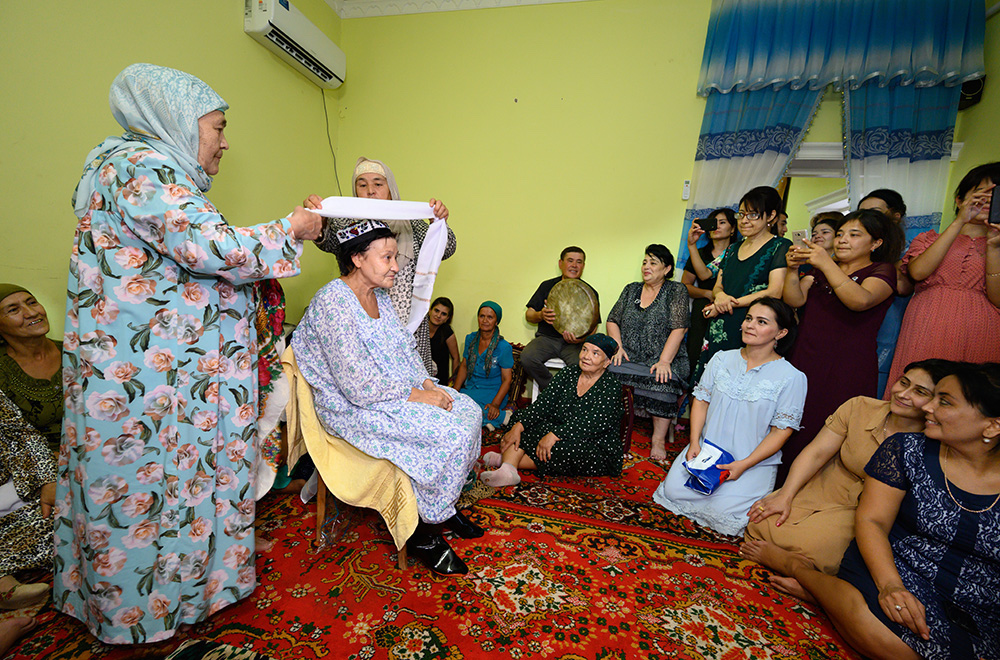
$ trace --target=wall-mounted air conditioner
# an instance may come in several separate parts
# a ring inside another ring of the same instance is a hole
[[[287,0],[245,0],[244,31],[260,43],[283,59],[311,81],[323,88],[332,89],[339,87],[344,81],[346,74],[346,55],[321,30]]]

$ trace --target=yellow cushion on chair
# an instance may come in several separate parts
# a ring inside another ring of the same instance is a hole
[[[398,550],[402,550],[416,528],[419,519],[416,501],[409,477],[389,460],[372,458],[341,438],[327,432],[316,414],[311,388],[299,370],[291,346],[282,354],[282,365],[290,382],[291,394],[286,410],[288,433],[288,465],[294,465],[306,452],[310,455],[326,487],[340,500],[350,505],[375,509],[382,515]]]

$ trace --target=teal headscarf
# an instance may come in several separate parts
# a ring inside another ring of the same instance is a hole
[[[500,305],[492,301],[485,301],[477,308],[477,312],[485,307],[492,309],[495,313],[497,317],[497,326],[494,330],[493,335],[486,350],[484,364],[486,377],[489,377],[493,361],[492,359],[494,351],[502,337],[499,332],[499,323],[502,317],[502,309]],[[465,356],[467,368],[470,374],[474,367],[478,356],[478,348],[480,337],[480,331],[477,330],[472,342],[470,342]]]
[[[225,111],[229,106],[211,87],[196,77],[178,70],[149,64],[139,63],[131,65],[118,74],[111,86],[109,98],[110,107],[115,120],[127,131],[120,137],[109,137],[89,153],[85,162],[85,169],[73,197],[74,213],[81,218],[88,212],[91,198],[96,189],[99,172],[110,153],[132,145],[149,148],[168,156],[180,166],[184,173],[191,177],[203,193],[211,188],[212,179],[197,162],[199,143],[198,119],[208,113],[217,110]]]
[[[497,303],[489,300],[482,303],[477,310],[477,312],[486,306],[491,309],[496,313],[498,325],[502,318],[502,310],[501,306]]]

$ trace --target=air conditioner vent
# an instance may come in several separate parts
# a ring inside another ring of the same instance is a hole
[[[339,87],[346,79],[346,57],[342,50],[314,23],[287,0],[245,0],[244,21],[244,31],[255,40],[276,55],[309,80],[322,88],[333,89]]]
[[[299,47],[297,43],[286,35],[279,29],[271,25],[271,29],[266,33],[266,37],[328,84],[335,80],[342,84],[344,80],[335,75],[332,71]]]

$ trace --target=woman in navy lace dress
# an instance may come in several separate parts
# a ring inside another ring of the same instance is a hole
[[[939,380],[933,400],[924,407],[928,419],[925,433],[894,434],[878,448],[866,468],[867,478],[857,513],[857,540],[847,549],[837,578],[820,573],[802,556],[786,555],[791,573],[822,605],[846,640],[866,657],[899,659],[1000,658],[1000,629],[997,625],[997,610],[1000,605],[1000,385],[1000,364],[959,364],[955,374]]]

